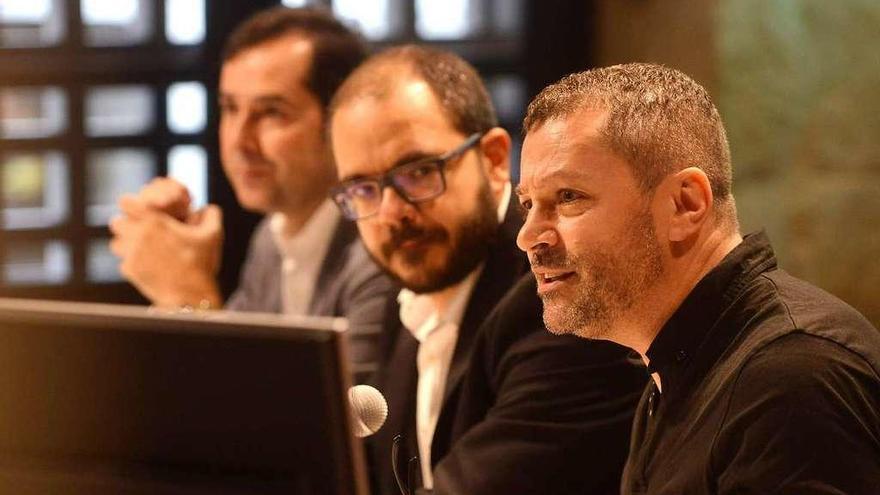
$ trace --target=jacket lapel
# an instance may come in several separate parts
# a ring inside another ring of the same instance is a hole
[[[528,268],[527,258],[517,247],[515,241],[522,221],[512,199],[496,240],[491,247],[483,270],[474,288],[464,314],[459,330],[458,338],[446,381],[443,404],[432,442],[432,460],[441,459],[448,447],[449,439],[458,395],[457,391],[468,369],[473,346],[479,328],[494,307]]]
[[[392,447],[394,437],[399,434],[403,436],[403,441],[398,459],[397,472],[406,473],[409,459],[418,455],[418,449],[415,419],[418,372],[417,368],[417,354],[419,343],[406,329],[399,329],[392,354],[375,382],[388,401],[388,415],[382,428],[368,440],[373,458],[373,465],[377,467],[374,473],[381,487],[394,487],[392,460]],[[397,493],[396,489],[390,492],[380,490],[380,493]]]
[[[340,218],[337,223],[335,232],[332,238],[317,278],[312,299],[309,304],[309,314],[321,316],[333,316],[337,313],[333,303],[338,299],[335,295],[339,289],[332,286],[338,281],[338,275],[344,269],[347,258],[346,253],[357,236],[357,226],[352,222]]]
[[[526,256],[516,247],[515,240],[522,222],[514,205],[510,204],[504,222],[500,227],[499,234],[490,248],[484,268],[473,290],[463,316],[454,353],[451,362],[444,392],[444,402],[448,399],[463,377],[468,367],[472,345],[478,329],[493,308],[524,272],[528,265]]]

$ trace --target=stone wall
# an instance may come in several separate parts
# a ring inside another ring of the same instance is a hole
[[[778,250],[782,266],[792,273],[817,284],[858,308],[876,325],[880,325],[880,161],[880,3],[875,0],[843,0],[832,2],[821,0],[719,0],[716,19],[717,100],[728,129],[735,167],[735,192],[744,229],[766,228]]]
[[[596,61],[600,65],[637,61],[663,63],[692,75],[712,93],[728,129],[734,164],[734,189],[743,230],[767,229],[784,269],[833,293],[864,313],[876,326],[880,326],[880,47],[880,2],[873,0],[697,0],[682,2],[661,0],[597,0]]]

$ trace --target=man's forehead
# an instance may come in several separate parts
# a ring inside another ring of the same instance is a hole
[[[225,64],[237,64],[245,66],[260,65],[284,66],[295,60],[301,63],[311,63],[313,48],[313,40],[303,34],[298,32],[292,32],[266,40],[243,49],[228,60]]]
[[[407,131],[414,126],[413,120],[392,111],[391,104],[388,98],[366,95],[351,100],[337,110],[334,114],[332,124],[334,131],[339,131],[343,136],[353,127],[361,127],[366,124],[370,126],[371,135],[378,136],[383,135],[394,136]]]
[[[522,179],[518,191],[525,192],[531,187],[537,187],[547,181],[563,181],[589,178],[597,172],[594,167],[587,166],[597,155],[610,153],[600,132],[606,117],[603,111],[586,111],[548,120],[528,133],[524,141],[522,156]]]
[[[342,114],[362,120],[381,118],[386,126],[406,127],[412,125],[415,120],[424,120],[425,115],[433,115],[441,109],[436,97],[428,84],[420,79],[404,76],[395,81],[377,81],[372,84],[364,84],[358,93],[350,96],[337,108],[336,113]]]
[[[305,90],[305,86],[312,62],[313,41],[299,34],[288,34],[244,49],[225,62],[221,71],[220,85],[222,90],[228,93],[251,95],[269,92],[284,94]]]
[[[378,96],[368,94],[353,98],[337,109],[333,117],[332,128],[334,139],[344,139],[352,133],[365,134],[372,148],[380,148],[372,151],[379,151],[389,159],[395,161],[399,156],[418,152],[431,153],[446,151],[446,144],[438,141],[438,137],[456,140],[458,133],[438,104],[430,87],[422,81],[414,81],[397,85],[392,91]]]

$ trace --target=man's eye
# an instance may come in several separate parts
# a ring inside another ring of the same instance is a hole
[[[411,179],[419,179],[429,175],[433,173],[437,169],[434,165],[429,163],[425,163],[427,164],[418,165],[408,169],[405,173],[406,176]]]
[[[580,194],[570,190],[561,190],[558,194],[558,198],[560,203],[569,203],[575,201],[581,197]]]
[[[233,103],[225,102],[221,102],[218,106],[219,110],[221,114],[230,114],[235,112],[237,108]]]
[[[527,211],[531,209],[532,205],[532,201],[528,199],[524,199],[519,202],[521,210]]]
[[[264,109],[260,112],[262,116],[266,117],[275,118],[281,117],[285,115],[281,109],[273,107],[269,107]]]
[[[375,198],[376,194],[376,189],[373,185],[368,183],[362,184],[354,184],[349,186],[347,191],[350,196],[357,199],[365,199],[367,200]]]

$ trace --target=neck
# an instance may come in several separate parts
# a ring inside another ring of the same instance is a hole
[[[620,339],[614,338],[616,342],[631,348],[640,354],[645,363],[649,365],[648,349],[662,328],[684,301],[701,279],[719,264],[723,258],[741,242],[742,238],[738,232],[731,234],[720,231],[712,231],[696,242],[694,246],[681,256],[671,256],[659,281],[646,291],[644,298],[623,318],[615,325],[619,330]],[[659,376],[655,378],[659,387]]]
[[[475,278],[479,272],[480,268],[478,267],[472,271],[460,281],[455,284],[434,292],[423,294],[432,301],[432,303],[439,313],[443,314],[449,309],[458,294],[460,289],[467,283]]]
[[[449,305],[456,291],[460,285],[459,283],[441,290],[427,294],[436,308],[441,313],[445,312]]]
[[[284,235],[291,236],[298,234],[315,213],[319,207],[323,204],[325,198],[321,196],[313,199],[307,202],[300,203],[293,207],[283,209],[275,211],[284,217]]]

